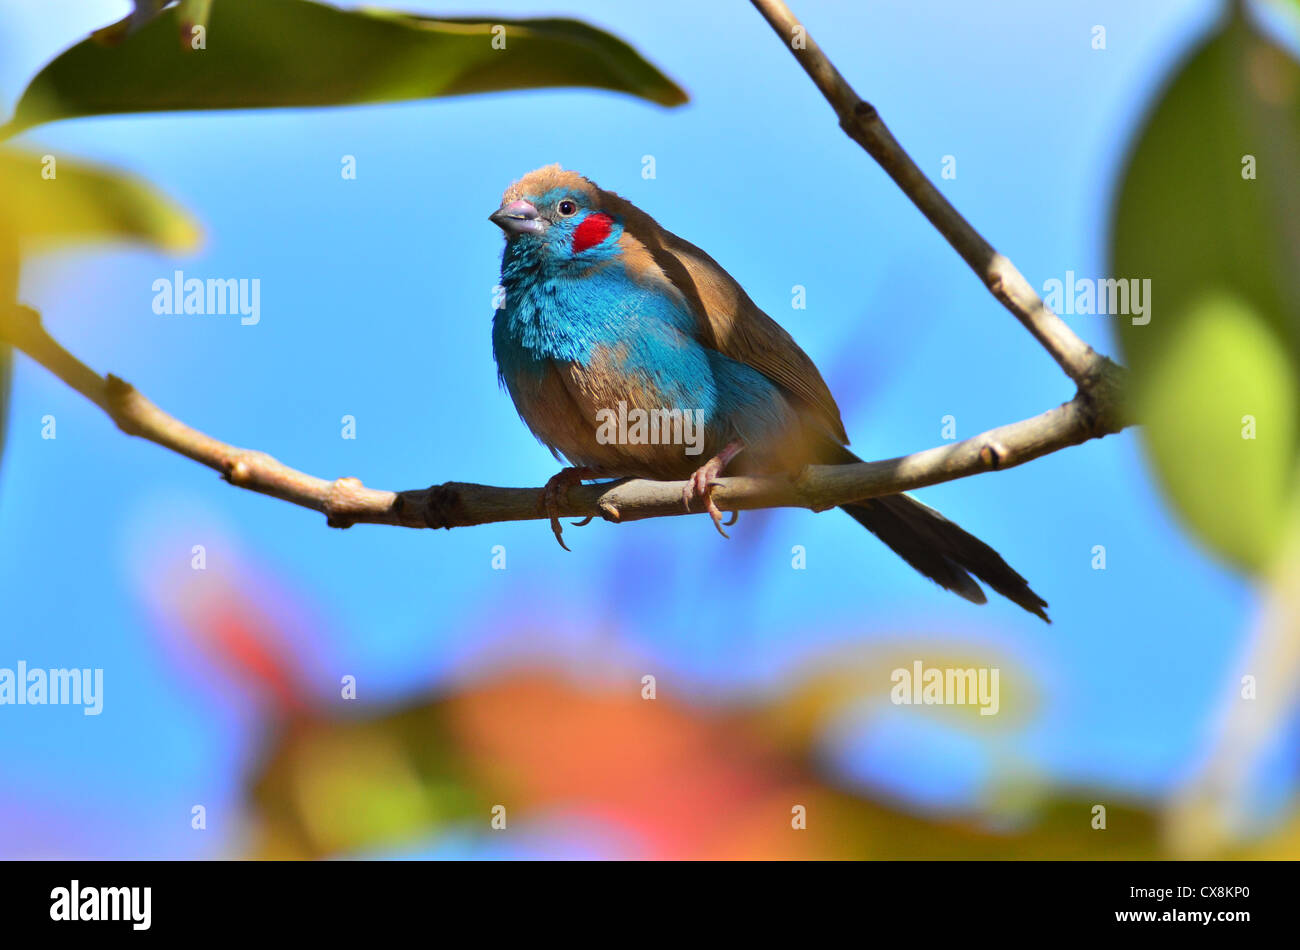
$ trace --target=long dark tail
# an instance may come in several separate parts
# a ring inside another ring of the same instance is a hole
[[[1045,610],[1047,603],[1032,590],[1025,579],[1008,565],[995,550],[934,510],[909,496],[900,494],[868,499],[841,508],[869,530],[916,570],[944,588],[976,604],[987,603],[986,595],[972,574],[1000,594],[1049,623]],[[836,462],[857,461],[856,455],[838,446]]]

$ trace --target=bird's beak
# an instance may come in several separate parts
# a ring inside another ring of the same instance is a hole
[[[516,200],[508,203],[489,216],[489,220],[496,224],[509,236],[526,233],[540,233],[545,229],[546,223],[540,216],[536,207],[526,200]]]

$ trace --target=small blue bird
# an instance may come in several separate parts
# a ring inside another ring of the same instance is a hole
[[[683,504],[699,500],[722,532],[722,515],[711,498],[712,483],[726,468],[749,473],[797,472],[804,464],[840,464],[861,461],[845,447],[848,441],[836,402],[813,362],[709,255],[666,230],[626,200],[555,164],[529,173],[508,188],[491,218],[507,235],[500,279],[506,295],[493,320],[493,350],[501,381],[529,429],[558,457],[571,463],[548,482],[542,501],[563,547],[556,507],[569,487],[586,479],[629,477],[687,481]],[[1046,621],[1046,602],[990,547],[912,497],[901,494],[868,499],[841,507],[923,575],[975,604],[987,602],[977,579]]]

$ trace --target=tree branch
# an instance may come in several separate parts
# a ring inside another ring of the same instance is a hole
[[[1058,450],[1119,431],[1129,424],[1122,411],[1123,369],[1091,349],[1042,301],[1018,270],[969,225],[903,151],[872,106],[860,99],[780,0],[751,0],[776,31],[790,42],[794,55],[836,111],[846,132],[872,155],[988,286],[989,290],[1019,319],[1079,387],[1074,399],[1033,418],[997,428],[967,440],[884,461],[836,466],[808,466],[796,475],[719,478],[712,496],[718,507],[734,511],[773,507],[801,507],[818,511],[870,497],[892,494],[1021,464]],[[332,527],[366,523],[415,527],[452,527],[543,518],[541,488],[506,488],[451,482],[429,488],[397,492],[368,489],[357,478],[323,479],[290,468],[265,453],[223,443],[170,416],[120,378],[99,376],[50,337],[31,308],[0,308],[0,342],[9,342],[103,409],[125,433],[149,440],[216,470],[231,484],[324,513]],[[573,487],[558,507],[562,517],[598,517],[615,522],[685,514],[681,482],[634,480]],[[703,512],[697,500],[689,513]]]
[[[1114,364],[1082,341],[1059,316],[1050,310],[1011,261],[996,251],[955,209],[902,148],[872,105],[859,97],[782,0],[750,0],[783,40],[834,110],[845,133],[869,153],[982,280],[993,295],[1024,325],[1082,391],[1090,387],[1094,378],[1110,374]]]
[[[100,377],[47,334],[35,310],[20,307],[0,315],[0,341],[9,342],[105,411],[125,434],[141,437],[214,469],[233,485],[324,513],[333,527],[365,523],[421,528],[443,528],[543,518],[540,488],[509,488],[450,482],[430,488],[398,492],[370,489],[354,478],[322,479],[288,467],[268,454],[223,443],[167,414],[129,384],[114,376]],[[991,430],[967,440],[884,461],[835,466],[808,466],[795,476],[728,477],[718,480],[713,496],[719,507],[734,511],[773,507],[801,507],[819,511],[856,500],[915,489],[984,472],[1008,468],[1123,428],[1115,379],[1106,376],[1087,397],[1082,392],[1071,401],[1038,416]],[[682,502],[684,483],[635,480],[572,487],[559,509],[563,517],[598,517],[614,522],[687,514]],[[703,512],[698,502],[689,513]]]

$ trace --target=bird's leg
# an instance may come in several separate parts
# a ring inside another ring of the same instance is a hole
[[[566,497],[569,489],[585,479],[610,477],[598,470],[584,467],[566,467],[549,479],[542,491],[538,509],[549,516],[551,527],[560,546],[567,551],[569,550],[562,537],[562,527],[559,520],[558,507]],[[589,517],[574,524],[581,526],[591,521]]]
[[[715,477],[720,475],[728,463],[743,450],[743,443],[736,441],[727,444],[718,454],[710,459],[692,474],[683,490],[683,499],[685,507],[689,512],[693,500],[698,497],[703,498],[708,512],[718,532],[725,538],[729,537],[723,528],[722,513],[713,502],[711,495]],[[733,513],[733,519],[727,524],[734,524],[739,513]]]

